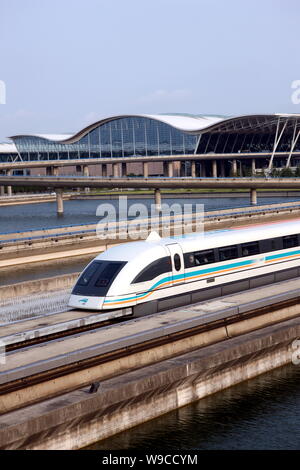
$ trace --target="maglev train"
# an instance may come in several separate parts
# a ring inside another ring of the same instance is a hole
[[[79,277],[72,291],[68,306],[82,309],[99,310],[118,309],[131,306],[132,313],[142,315],[192,303],[299,276],[300,272],[300,218],[286,221],[191,234],[180,237],[162,238],[153,231],[147,240],[125,243],[111,247],[91,261]]]

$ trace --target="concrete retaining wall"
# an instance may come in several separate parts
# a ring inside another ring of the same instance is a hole
[[[293,350],[292,343],[300,334],[300,319],[297,318],[212,345],[204,347],[198,350],[103,381],[98,392],[90,395],[87,387],[2,416],[0,431],[0,449],[77,449],[178,408],[216,392],[290,362]]]
[[[56,291],[70,288],[75,282],[79,274],[80,273],[72,273],[58,276],[35,280],[27,281],[20,283],[2,286],[0,288],[0,302],[18,297],[26,296],[31,294],[35,294],[43,292]]]

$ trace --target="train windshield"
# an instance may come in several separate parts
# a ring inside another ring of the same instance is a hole
[[[76,284],[73,289],[72,294],[79,295],[100,296],[104,296],[107,292],[113,281],[117,275],[127,262],[111,261],[98,261],[93,261],[84,271],[79,278]]]

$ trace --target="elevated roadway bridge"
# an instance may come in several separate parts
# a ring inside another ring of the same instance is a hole
[[[174,189],[178,188],[191,189],[199,188],[208,189],[247,189],[251,188],[256,189],[300,189],[300,178],[295,177],[281,178],[234,177],[214,178],[174,177],[150,177],[146,178],[142,177],[124,177],[120,178],[102,177],[66,176],[0,176],[0,185],[7,186],[11,185],[18,186],[33,186],[53,188],[69,188],[76,187],[107,188],[111,189],[116,188],[150,188],[154,189],[159,188],[170,188]]]
[[[123,163],[148,162],[162,162],[187,161],[202,161],[223,160],[250,159],[261,159],[270,158],[273,152],[255,152],[219,153],[209,152],[211,153],[199,154],[160,155],[136,156],[120,156],[96,158],[91,158],[89,157],[77,159],[68,159],[64,160],[60,159],[52,160],[26,160],[0,163],[0,171],[15,169],[37,168],[54,167],[64,167],[82,165],[91,165]],[[276,152],[275,156],[279,158],[286,158],[289,154],[289,152]],[[294,151],[292,155],[296,156],[300,155],[300,152]]]
[[[251,203],[256,205],[257,201],[256,189],[300,189],[300,178],[295,177],[283,178],[264,177],[260,178],[252,177],[203,178],[193,177],[104,177],[70,176],[0,176],[0,186],[13,186],[53,188],[57,196],[57,209],[58,213],[63,213],[63,189],[78,188],[104,188],[113,189],[120,188],[143,189],[155,189],[155,202],[159,210],[161,203],[161,198],[160,189],[166,188],[179,189],[241,189],[249,189],[251,196]]]

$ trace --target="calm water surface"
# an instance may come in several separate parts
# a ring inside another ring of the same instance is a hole
[[[64,214],[61,216],[57,216],[55,202],[17,206],[6,206],[0,207],[0,233],[7,232],[22,231],[39,228],[46,228],[64,225],[68,225],[92,223],[97,223],[100,219],[96,214],[96,210],[99,204],[108,202],[118,208],[118,200],[92,200],[73,200],[64,202]],[[249,197],[234,198],[226,197],[224,198],[205,198],[171,199],[163,199],[163,202],[170,204],[174,203],[191,204],[204,204],[205,211],[249,206]],[[258,198],[258,204],[265,204],[296,201],[300,199],[286,197],[284,198],[276,197],[265,198]],[[154,203],[153,199],[137,199],[128,199],[128,206],[137,203],[143,203],[149,208]]]
[[[300,366],[288,365],[218,393],[144,424],[93,445],[88,448],[105,450],[110,449],[163,449],[168,452],[183,449],[206,450],[279,449],[300,449]]]

